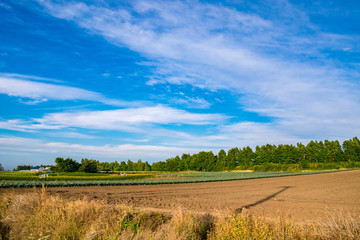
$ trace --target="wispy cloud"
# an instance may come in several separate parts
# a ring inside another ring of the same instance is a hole
[[[211,105],[211,103],[206,100],[202,98],[196,97],[189,97],[185,96],[183,97],[174,98],[170,101],[173,103],[183,105],[189,108],[200,109],[206,109],[210,107]]]
[[[51,155],[63,156],[65,157],[72,156],[80,158],[86,157],[90,158],[101,159],[107,158],[126,161],[128,159],[137,160],[146,158],[146,160],[155,161],[162,160],[171,157],[175,154],[181,154],[184,152],[189,152],[194,153],[199,149],[173,147],[146,145],[122,144],[124,145],[104,145],[98,146],[94,145],[72,144],[61,142],[46,142],[39,139],[15,137],[8,137],[4,136],[0,138],[0,149],[5,150],[15,150],[21,152],[32,152],[36,153],[41,152],[51,153]]]
[[[348,135],[360,131],[359,125],[352,120],[360,118],[360,94],[358,82],[353,80],[357,73],[334,61],[326,59],[326,50],[341,50],[345,47],[355,46],[357,37],[342,36],[338,34],[323,32],[321,28],[311,23],[307,15],[286,1],[272,1],[261,8],[267,11],[267,18],[261,16],[265,13],[255,10],[251,13],[242,12],[231,8],[194,1],[172,1],[171,3],[162,1],[133,1],[129,8],[110,9],[104,6],[88,5],[84,3],[70,3],[58,4],[45,0],[40,2],[51,15],[77,23],[81,27],[102,36],[115,45],[125,46],[149,58],[148,64],[157,67],[147,84],[158,84],[166,82],[173,84],[188,84],[198,87],[213,90],[225,89],[241,96],[239,101],[244,110],[256,112],[265,116],[275,117],[276,125],[281,125],[278,129],[288,134],[293,134],[299,138],[309,134],[313,137],[335,134]],[[346,127],[337,127],[346,123]],[[299,126],[305,130],[299,132]]]
[[[58,80],[25,75],[4,73],[5,74],[0,74],[0,94],[5,94],[9,96],[31,99],[31,101],[20,99],[20,102],[27,104],[35,104],[47,101],[48,100],[81,100],[99,102],[109,105],[118,106],[137,106],[144,104],[136,101],[130,102],[113,99],[108,98],[99,93],[79,88],[69,86],[50,83],[40,82],[38,81],[45,81],[58,82]]]
[[[169,146],[192,146],[200,149],[202,148],[206,149],[207,148],[211,149],[215,152],[222,148],[226,150],[232,147],[244,147],[249,146],[253,148],[258,145],[273,144],[296,144],[297,142],[301,142],[305,144],[313,139],[301,138],[285,132],[276,124],[272,123],[243,122],[231,124],[221,125],[210,129],[204,134],[188,134],[163,144]]]
[[[90,129],[113,130],[136,132],[142,131],[142,127],[144,126],[156,124],[163,125],[176,124],[199,125],[205,125],[218,124],[226,120],[229,117],[219,114],[203,114],[191,113],[186,111],[159,105],[158,106],[138,108],[131,108],[114,110],[92,111],[68,112],[46,114],[43,118],[38,118],[31,121],[17,120],[11,120],[0,122],[0,128],[13,130],[26,131],[31,131],[43,129],[81,128]]]

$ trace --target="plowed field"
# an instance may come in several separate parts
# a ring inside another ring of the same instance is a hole
[[[48,194],[58,194],[70,200],[83,199],[95,199],[103,201],[108,204],[119,204],[142,208],[155,209],[162,211],[170,211],[180,208],[197,212],[205,212],[214,213],[218,212],[239,211],[245,208],[249,211],[267,217],[276,217],[280,215],[302,221],[319,219],[343,212],[360,213],[360,170],[339,172],[299,176],[221,182],[164,185],[87,187],[74,187],[52,188],[47,189]],[[32,189],[16,189],[15,192],[28,192]]]

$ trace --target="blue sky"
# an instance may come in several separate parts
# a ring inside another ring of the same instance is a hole
[[[360,57],[360,3],[356,1],[285,1],[281,0],[249,1],[140,1],[64,1],[38,0],[6,1],[0,2],[0,163],[8,170],[20,164],[53,164],[56,157],[91,158],[103,161],[143,160],[150,162],[164,160],[177,154],[210,151],[216,153],[221,149],[268,144],[293,144],[312,140],[337,139],[341,141],[360,134],[360,85],[359,81]]]

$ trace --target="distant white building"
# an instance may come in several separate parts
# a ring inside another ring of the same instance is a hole
[[[36,172],[49,171],[52,169],[49,167],[44,167],[46,168],[37,166],[35,167],[34,167],[29,171]]]
[[[31,170],[21,170],[19,171],[26,172],[40,172],[47,171],[51,171],[51,167],[44,167],[46,168],[42,167],[36,166],[34,167],[32,167]]]
[[[37,167],[32,167],[30,171],[33,172],[39,172],[44,171],[44,168],[43,167],[35,166]]]

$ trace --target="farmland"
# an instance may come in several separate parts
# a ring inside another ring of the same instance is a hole
[[[204,182],[212,182],[250,179],[276,177],[280,177],[298,175],[303,175],[325,173],[330,171],[310,171],[306,172],[182,172],[176,173],[148,172],[136,173],[132,172],[128,173],[118,173],[114,174],[100,173],[56,173],[40,179],[39,173],[19,172],[0,172],[0,187],[4,188],[13,187],[40,187],[43,185],[47,187],[87,186],[100,186],[123,185],[143,185],[166,184],[191,183]]]
[[[360,170],[318,174],[281,177],[252,179],[236,181],[202,182],[187,184],[138,185],[134,186],[107,186],[101,187],[93,186],[77,188],[70,187],[52,188],[47,189],[48,194],[57,194],[73,200],[87,198],[101,200],[109,204],[123,204],[135,207],[170,211],[175,209],[182,208],[193,211],[208,213],[246,208],[252,212],[270,217],[278,216],[279,211],[286,215],[299,220],[315,219],[325,215],[328,210],[335,212],[341,209],[348,211],[356,211],[360,213]],[[19,192],[26,191],[19,188]],[[247,175],[252,173],[239,173]],[[184,179],[180,178],[171,181]]]
[[[253,179],[249,179],[230,181],[202,182],[187,184],[167,184],[112,186],[54,187],[33,189],[25,188],[0,189],[1,198],[0,205],[2,226],[9,226],[0,228],[2,236],[12,236],[18,240],[30,235],[35,238],[66,239],[265,239],[357,239],[360,235],[359,229],[360,211],[360,170],[340,171],[321,174],[308,174],[254,179],[254,173],[225,173],[230,176],[239,174]],[[181,173],[173,174],[167,173],[157,176],[157,180],[178,180],[196,178],[210,179],[212,175],[207,173]],[[155,181],[156,179],[138,181]]]
[[[55,181],[57,182],[61,182],[84,181],[86,182],[91,181],[112,181],[121,180],[140,179],[149,178],[153,177],[153,174],[145,173],[135,173],[125,174],[117,173],[119,174],[96,173],[86,173],[80,172],[70,173],[51,173],[46,177],[42,177],[40,176],[46,174],[45,172],[41,173],[31,172],[19,172],[13,171],[11,172],[0,172],[0,180],[3,182],[11,182],[24,183],[28,182],[33,183],[43,183]]]

